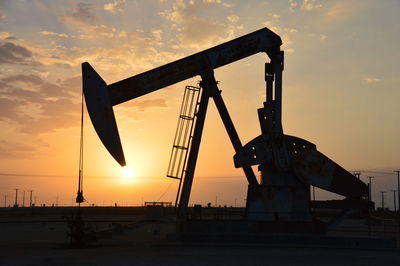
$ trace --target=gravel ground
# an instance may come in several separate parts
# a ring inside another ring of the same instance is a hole
[[[255,245],[225,244],[185,244],[166,242],[165,235],[175,229],[172,221],[165,223],[149,223],[128,227],[121,227],[117,230],[111,230],[96,242],[84,248],[74,249],[69,248],[69,242],[66,236],[67,224],[61,220],[51,222],[39,221],[27,221],[25,217],[16,222],[5,221],[0,218],[0,266],[15,265],[158,265],[272,265],[363,265],[400,265],[400,250],[366,250],[331,248],[277,247]],[[99,227],[108,228],[108,224],[103,222]]]

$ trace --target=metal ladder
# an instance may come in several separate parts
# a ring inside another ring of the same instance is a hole
[[[193,130],[195,122],[196,115],[199,103],[199,97],[201,92],[201,88],[192,86],[186,86],[184,92],[180,113],[177,126],[173,145],[169,163],[167,173],[167,177],[176,179],[180,180],[176,197],[175,206],[177,206],[177,202],[179,197],[182,181],[184,174],[186,170],[187,159],[188,153],[192,139]]]

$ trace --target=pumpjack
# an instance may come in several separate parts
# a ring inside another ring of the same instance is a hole
[[[372,207],[368,195],[368,186],[360,180],[317,150],[316,145],[301,138],[284,134],[282,124],[282,73],[284,69],[284,52],[279,49],[283,42],[279,36],[267,28],[263,28],[254,32],[181,59],[111,84],[106,83],[88,62],[82,63],[83,89],[88,112],[93,125],[102,143],[116,161],[123,167],[126,163],[113,110],[113,106],[139,97],[195,76],[200,76],[199,88],[187,86],[167,176],[181,180],[177,195],[177,214],[178,230],[185,230],[185,225],[188,221],[188,205],[209,99],[213,98],[226,130],[236,153],[233,157],[235,167],[242,168],[248,183],[246,210],[246,220],[265,223],[275,230],[283,225],[291,227],[312,228],[315,222],[310,209],[316,207],[342,209],[341,217],[351,210],[364,210]],[[257,110],[262,134],[243,146],[240,140],[222,97],[213,70],[258,53],[265,53],[270,60],[265,65],[266,99],[262,107]],[[327,201],[310,201],[310,185],[344,196],[345,200]],[[260,173],[259,181],[256,177],[251,166],[257,166]],[[333,224],[338,217],[329,222]]]

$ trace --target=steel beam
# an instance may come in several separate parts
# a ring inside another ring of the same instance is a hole
[[[234,62],[260,52],[264,52],[268,54],[274,54],[279,48],[282,43],[281,38],[267,28],[263,28],[254,32],[216,46],[192,55],[128,78],[109,85],[108,86],[111,104],[116,105],[179,82]]]

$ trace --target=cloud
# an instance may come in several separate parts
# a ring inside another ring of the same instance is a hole
[[[93,6],[91,4],[83,3],[77,3],[74,7],[63,16],[61,20],[65,22],[80,23],[90,23],[94,22],[95,18],[96,18],[92,11]]]
[[[295,0],[289,0],[290,8],[291,11],[294,11],[294,7],[295,9],[298,5],[298,1],[297,3]]]
[[[221,7],[226,8],[221,1],[192,1],[188,2],[180,0],[174,2],[171,10],[166,10],[160,13],[164,17],[174,23],[173,27],[177,32],[179,42],[174,48],[192,48],[199,49],[211,46],[221,42],[234,38],[236,26],[232,25],[238,20],[238,17],[231,15],[226,17],[227,21],[219,21],[207,18],[201,15],[203,11],[208,10],[212,8],[216,9]]]
[[[309,11],[315,10],[321,8],[322,8],[322,4],[320,4],[319,5],[318,0],[289,0],[289,10],[293,12],[300,9],[302,10]]]
[[[124,107],[134,107],[138,109],[136,110],[142,111],[142,112],[147,110],[148,109],[157,107],[162,108],[167,107],[167,104],[165,99],[149,99],[151,100],[137,101],[132,101],[125,103],[124,102]]]
[[[40,63],[36,61],[33,57],[33,53],[30,50],[23,46],[10,42],[6,42],[4,43],[0,42],[0,63],[10,64],[31,65],[40,65]]]
[[[305,35],[310,37],[319,39],[321,41],[325,41],[328,37],[327,35],[323,34],[310,33]]]
[[[78,98],[70,92],[79,90],[70,86],[80,86],[75,77],[63,80],[57,84],[49,82],[33,74],[27,75],[20,74],[7,76],[0,78],[0,120],[13,124],[19,132],[33,134],[47,133],[60,128],[65,128],[78,125],[79,111],[79,106],[78,101],[74,102],[72,101]]]
[[[59,85],[47,82],[46,82],[41,85],[38,88],[43,95],[45,97],[55,98],[53,97],[61,98],[65,98],[70,96],[68,89],[60,86]]]
[[[46,36],[50,36],[62,38],[68,38],[69,36],[67,34],[63,33],[57,33],[46,31],[40,31],[41,34]]]
[[[16,74],[18,75],[13,75],[2,78],[1,81],[8,83],[18,82],[29,83],[33,85],[36,85],[43,84],[44,81],[39,77],[35,75],[31,74],[27,75],[21,74]]]
[[[4,39],[3,40],[11,36],[10,35],[8,32],[0,32],[0,39]]]
[[[381,81],[381,79],[379,78],[368,77],[364,77],[363,80],[369,84],[372,83],[376,83]]]
[[[53,66],[65,68],[69,68],[73,64],[77,64],[76,59],[81,56],[80,51],[83,50],[79,47],[74,47],[68,48],[52,42],[46,42],[47,46],[40,46],[37,44],[33,44],[23,40],[3,43],[0,40],[0,64],[3,63],[18,65],[24,65],[45,67],[50,65]],[[32,71],[39,71],[42,73],[48,72],[44,69],[32,69]],[[44,35],[49,36],[53,36],[56,38],[61,39],[60,38],[51,33],[46,32]]]
[[[43,59],[40,60],[45,64],[66,63],[73,66],[85,61],[93,63],[98,63],[101,67],[100,71],[107,71],[118,79],[122,78],[121,73],[131,73],[137,71],[143,71],[177,59],[182,56],[180,52],[159,50],[159,47],[162,43],[163,31],[160,29],[153,29],[148,32],[138,31],[126,31],[116,28],[103,25],[88,25],[80,29],[81,31],[79,38],[86,43],[94,42],[96,44],[84,47],[76,47],[70,48],[58,46],[52,49],[52,54],[57,54],[57,58],[51,57],[46,53],[43,53]],[[114,67],[118,64],[118,68]]]
[[[63,80],[61,80],[59,81],[59,85],[66,88],[81,88],[82,86],[82,79],[81,75],[79,75],[77,76],[69,77]]]
[[[0,140],[0,158],[4,159],[8,159],[25,158],[30,157],[35,154],[36,149],[32,146],[16,142],[12,142],[8,141]]]
[[[23,124],[21,124],[20,131],[22,133],[33,135],[38,135],[53,132],[60,129],[65,129],[79,126],[80,118],[79,108],[80,106],[79,104],[75,104],[70,101],[66,100],[65,102],[56,101],[54,105],[47,105],[42,117],[28,120]],[[62,112],[67,111],[67,114]]]
[[[19,74],[15,75],[12,75],[1,78],[0,80],[3,84],[7,84],[9,91],[3,91],[2,93],[11,97],[16,98],[23,97],[21,98],[26,98],[27,96],[32,97],[32,92],[40,97],[35,97],[25,100],[30,101],[37,99],[35,98],[44,99],[49,97],[66,98],[72,97],[71,96],[69,89],[53,83],[48,82],[36,75],[32,74],[27,75],[23,74]],[[34,101],[38,103],[43,103],[43,100]]]
[[[157,30],[152,30],[151,32],[156,41],[160,41],[162,38],[162,30],[160,29],[155,29]]]
[[[104,10],[108,11],[114,14],[116,14],[118,12],[123,12],[123,4],[127,1],[123,0],[115,0],[115,1],[110,3],[104,4]]]
[[[301,6],[302,9],[305,10],[309,11],[323,7],[322,6],[322,4],[316,4],[317,1],[315,0],[303,0],[303,2]]]
[[[89,40],[93,40],[105,38],[114,38],[119,36],[120,32],[115,28],[104,25],[92,25],[84,28],[80,31],[84,34],[80,34],[79,38]]]
[[[327,39],[328,37],[328,36],[324,34],[320,34],[319,37],[320,40],[323,41]]]
[[[234,23],[238,21],[239,19],[239,17],[235,15],[231,15],[227,17],[227,20],[232,23]]]
[[[333,22],[343,22],[351,18],[356,16],[356,13],[361,13],[364,9],[368,7],[368,1],[343,1],[341,2],[333,2],[333,4],[327,9],[325,18],[330,21]]]
[[[22,100],[9,99],[1,97],[0,100],[0,121],[6,121],[14,123],[17,123],[26,119],[32,118],[28,116],[24,114],[23,115],[22,108],[26,102]]]
[[[278,20],[280,19],[280,15],[278,14],[273,14],[271,15],[273,19]]]

